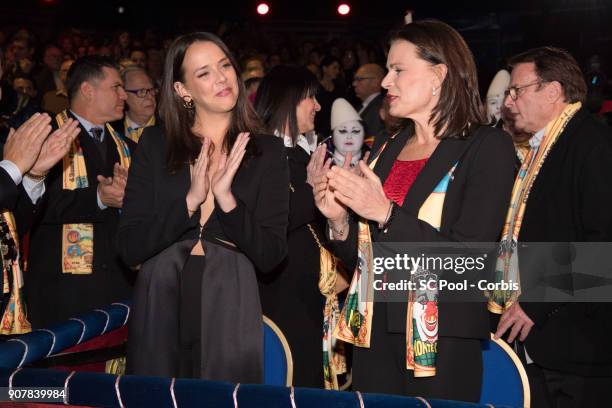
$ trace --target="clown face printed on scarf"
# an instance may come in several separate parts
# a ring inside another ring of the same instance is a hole
[[[363,144],[365,133],[364,128],[359,115],[349,102],[342,98],[334,100],[331,112],[331,125],[333,132],[333,144],[335,148],[333,161],[337,165],[343,165],[344,159],[348,153],[352,154],[351,165],[355,165],[361,158],[361,151]]]
[[[414,305],[413,316],[420,339],[424,342],[435,342],[438,337],[438,314],[437,299],[438,297],[437,290],[430,290],[431,285],[436,286],[438,279],[436,274],[422,269],[418,269],[413,278],[418,288],[428,288],[426,289],[417,289],[416,296],[416,301]]]

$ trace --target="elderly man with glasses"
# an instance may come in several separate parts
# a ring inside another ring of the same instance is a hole
[[[131,66],[121,71],[121,76],[123,80],[127,96],[125,116],[122,121],[116,122],[112,124],[113,128],[121,132],[123,136],[137,143],[146,127],[153,126],[158,122],[155,115],[157,104],[156,97],[158,90],[153,83],[151,78],[144,69],[137,66]]]
[[[535,134],[529,141],[530,146],[516,180],[503,233],[497,271],[504,279],[516,282],[520,275],[521,291],[506,294],[490,304],[491,311],[502,313],[496,332],[497,338],[507,333],[509,343],[518,340],[517,348],[527,364],[534,407],[569,407],[600,406],[612,387],[612,351],[610,335],[612,331],[612,303],[579,303],[547,298],[541,294],[561,293],[558,289],[572,294],[586,282],[606,280],[602,272],[607,269],[585,271],[575,266],[571,242],[607,242],[612,240],[612,130],[592,117],[582,105],[586,99],[587,87],[582,73],[574,58],[564,50],[544,46],[511,58],[511,80],[504,102],[518,131]],[[537,242],[543,250],[528,250]],[[601,265],[609,265],[609,260],[597,259]]]

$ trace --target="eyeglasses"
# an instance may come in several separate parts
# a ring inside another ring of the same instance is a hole
[[[353,78],[353,82],[359,82],[365,80],[372,79],[375,77],[362,77],[356,76]]]
[[[139,89],[131,90],[125,89],[125,91],[134,94],[138,97],[140,98],[144,98],[148,95],[150,94],[153,96],[157,95],[159,89],[155,88],[143,88]]]
[[[520,86],[516,86],[510,87],[504,92],[504,96],[505,98],[509,96],[514,101],[516,101],[522,93],[521,90],[535,85],[541,86],[543,84],[549,82],[549,81],[538,80],[538,81],[526,85]]]

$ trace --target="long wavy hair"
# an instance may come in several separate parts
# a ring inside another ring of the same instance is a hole
[[[183,64],[185,55],[189,47],[196,42],[211,42],[218,46],[229,59],[236,73],[238,84],[238,95],[236,104],[232,110],[230,124],[221,147],[222,151],[229,152],[234,144],[239,133],[244,132],[260,133],[262,128],[258,118],[247,98],[245,87],[240,79],[240,71],[236,60],[225,44],[215,35],[205,32],[197,32],[183,35],[175,39],[169,48],[165,61],[164,72],[161,90],[159,111],[164,127],[167,144],[167,153],[166,160],[168,169],[172,172],[176,171],[186,163],[193,163],[201,150],[202,143],[200,138],[196,136],[192,129],[195,122],[195,109],[188,109],[184,107],[184,102],[174,89],[174,82],[185,82],[185,75]],[[255,154],[254,143],[249,143],[244,161]]]

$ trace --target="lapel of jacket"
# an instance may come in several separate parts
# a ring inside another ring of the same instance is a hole
[[[86,130],[80,122],[78,123],[81,130],[78,139],[84,155],[89,180],[93,179],[95,180],[98,174],[103,174],[105,167],[104,162],[96,145],[90,134]],[[73,119],[78,121],[78,120],[69,110],[68,112],[69,116]],[[93,169],[94,174],[90,174]],[[105,135],[106,138],[109,135]]]
[[[469,144],[468,140],[460,139],[444,139],[438,145],[424,167],[415,180],[408,193],[404,201],[403,207],[411,213],[416,215],[424,202],[444,176],[461,157]],[[409,131],[403,130],[389,143],[383,152],[374,170],[381,180],[383,184],[387,178],[395,161],[409,138]]]
[[[375,106],[377,111],[379,107],[380,109],[379,100],[383,98],[384,98],[384,96],[382,92],[373,99],[370,102],[362,112],[360,115],[364,120],[368,114],[369,115],[372,110]]]
[[[559,180],[554,180],[559,174],[559,169],[565,164],[561,161],[565,158],[562,152],[567,149],[570,138],[575,137],[579,127],[589,113],[582,107],[568,123],[566,127],[555,143],[544,162],[538,175],[535,180],[531,190],[529,194],[528,203],[553,187],[557,186]]]

